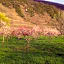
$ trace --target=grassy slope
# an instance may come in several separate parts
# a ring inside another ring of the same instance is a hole
[[[13,38],[8,40],[8,43],[6,40],[5,42],[3,46],[4,46],[3,48],[1,42],[2,38],[0,36],[0,64],[64,64],[64,36],[54,37],[50,37],[52,38],[43,36],[39,38],[37,40],[33,39],[30,43],[29,53],[28,51],[27,53],[25,49],[26,43],[27,42],[23,39],[19,40],[15,37],[13,37]]]

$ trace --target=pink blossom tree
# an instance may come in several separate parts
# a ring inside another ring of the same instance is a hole
[[[29,50],[29,46],[30,48],[29,44],[30,42],[33,38],[37,38],[38,34],[39,36],[42,31],[39,27],[39,26],[30,27],[24,26],[20,26],[22,27],[19,27],[12,32],[12,35],[17,36],[15,37],[22,38],[20,37],[24,36],[24,38],[27,42],[26,47],[25,46],[26,50]]]

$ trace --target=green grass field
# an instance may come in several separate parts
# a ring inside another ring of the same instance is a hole
[[[26,48],[26,44],[27,42],[22,38],[23,39],[18,39],[15,37],[13,37],[10,39],[7,40],[9,41],[5,40],[5,44],[4,42],[2,46],[2,37],[0,37],[0,64],[64,64],[64,36],[52,37],[40,36],[42,37],[40,37],[37,39],[33,39],[31,40],[29,46],[30,44],[29,51],[28,51],[24,48]]]

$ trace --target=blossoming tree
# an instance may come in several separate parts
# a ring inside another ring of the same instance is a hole
[[[0,29],[1,29],[0,33],[3,37],[3,39],[2,43],[4,43],[5,37],[4,33],[5,35],[7,32],[6,31],[6,27],[9,27],[10,25],[10,18],[6,17],[6,15],[5,14],[0,12]]]

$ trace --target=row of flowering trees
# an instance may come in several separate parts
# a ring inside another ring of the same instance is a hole
[[[32,27],[28,27],[28,26],[21,26],[21,27],[17,27],[18,28],[10,27],[10,18],[6,17],[6,15],[3,13],[0,12],[0,35],[2,35],[3,36],[3,43],[4,43],[5,39],[6,36],[11,36],[12,35],[12,36],[15,36],[19,38],[22,38],[22,36],[26,37],[25,40],[27,41],[27,44],[29,44],[30,41],[31,41],[32,38],[31,37],[33,37],[33,38],[37,38],[38,36],[40,36],[40,35],[50,35],[51,36],[51,35],[59,35],[60,34],[60,32],[58,32],[56,29],[51,30],[53,29],[45,28],[43,30],[39,26],[36,25]],[[30,47],[27,45],[27,47]],[[32,36],[30,37],[30,36]]]
[[[11,34],[18,37],[19,38],[22,36],[28,36],[37,37],[39,34],[40,36],[40,34],[42,31],[39,26],[30,27],[26,26],[23,26],[19,27],[13,30]]]

